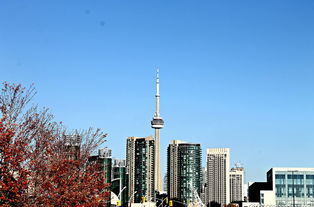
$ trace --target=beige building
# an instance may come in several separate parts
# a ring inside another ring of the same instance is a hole
[[[239,201],[243,201],[244,199],[243,193],[244,179],[244,168],[242,167],[235,167],[230,170],[230,175],[229,173],[230,181],[230,202]]]
[[[209,206],[215,206],[218,204],[222,206],[229,204],[230,200],[230,186],[229,182],[230,182],[229,178],[230,162],[230,155],[229,148],[208,148],[207,151],[207,179],[206,200],[206,204],[209,203]]]

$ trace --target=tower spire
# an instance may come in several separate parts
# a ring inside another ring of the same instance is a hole
[[[159,68],[157,68],[156,81],[156,96],[155,94],[156,98],[156,109],[154,117],[158,117],[160,116],[159,107],[160,96],[159,91]]]
[[[156,82],[156,96],[159,96],[159,68],[157,68]]]

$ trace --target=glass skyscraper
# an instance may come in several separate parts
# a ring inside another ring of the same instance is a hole
[[[128,180],[126,168],[126,160],[113,159],[112,166],[112,174],[111,191],[117,195],[117,196],[121,195],[120,196],[119,198],[121,202],[121,206],[127,206],[128,196],[128,187],[127,189]]]
[[[143,198],[148,201],[153,201],[154,199],[155,188],[154,184],[155,182],[154,178],[155,172],[154,166],[155,162],[155,145],[153,137],[129,137],[127,140],[127,157],[128,183],[128,196],[131,202],[140,203]]]
[[[201,178],[202,174],[201,159],[201,148],[200,144],[195,144],[187,143],[177,140],[173,140],[168,147],[168,169],[167,173],[168,181],[168,192],[169,198],[173,200],[177,200],[184,203],[188,203],[191,201],[195,201],[200,194],[201,190]]]
[[[112,150],[108,148],[102,148],[104,149],[99,149],[98,154],[99,155],[94,155],[89,157],[89,162],[97,162],[100,166],[100,167],[104,174],[105,182],[106,183],[111,183],[111,176],[112,164],[112,160],[111,153],[112,155]]]
[[[104,180],[105,183],[110,184],[111,182],[112,161],[112,150],[106,147],[107,148],[99,149],[98,154],[99,155],[90,156],[89,158],[89,162],[91,162],[98,163],[101,170],[103,172]],[[109,199],[106,203],[107,206],[110,205],[110,201]],[[107,188],[103,190],[105,190],[110,193],[110,188]]]

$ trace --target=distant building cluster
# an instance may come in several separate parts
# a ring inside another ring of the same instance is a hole
[[[245,168],[240,164],[230,167],[230,148],[206,148],[206,167],[202,167],[202,154],[201,143],[191,143],[179,140],[172,140],[167,147],[167,171],[162,184],[161,173],[160,152],[160,129],[164,127],[164,122],[159,113],[159,76],[157,72],[156,91],[156,110],[151,125],[155,132],[155,136],[141,137],[128,137],[126,141],[126,159],[112,159],[111,148],[100,149],[98,155],[90,156],[89,161],[99,163],[104,173],[105,181],[110,184],[111,198],[108,204],[112,206],[139,206],[143,207],[154,206],[178,206],[243,207],[289,206],[297,207],[314,206],[314,168],[273,168],[267,171],[267,182],[251,182],[245,185]],[[68,136],[65,145],[69,150],[69,156],[75,158],[80,137]]]

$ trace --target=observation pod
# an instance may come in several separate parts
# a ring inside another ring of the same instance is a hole
[[[164,122],[162,118],[160,117],[154,117],[152,121],[151,122],[151,127],[155,129],[160,129],[164,127]]]

